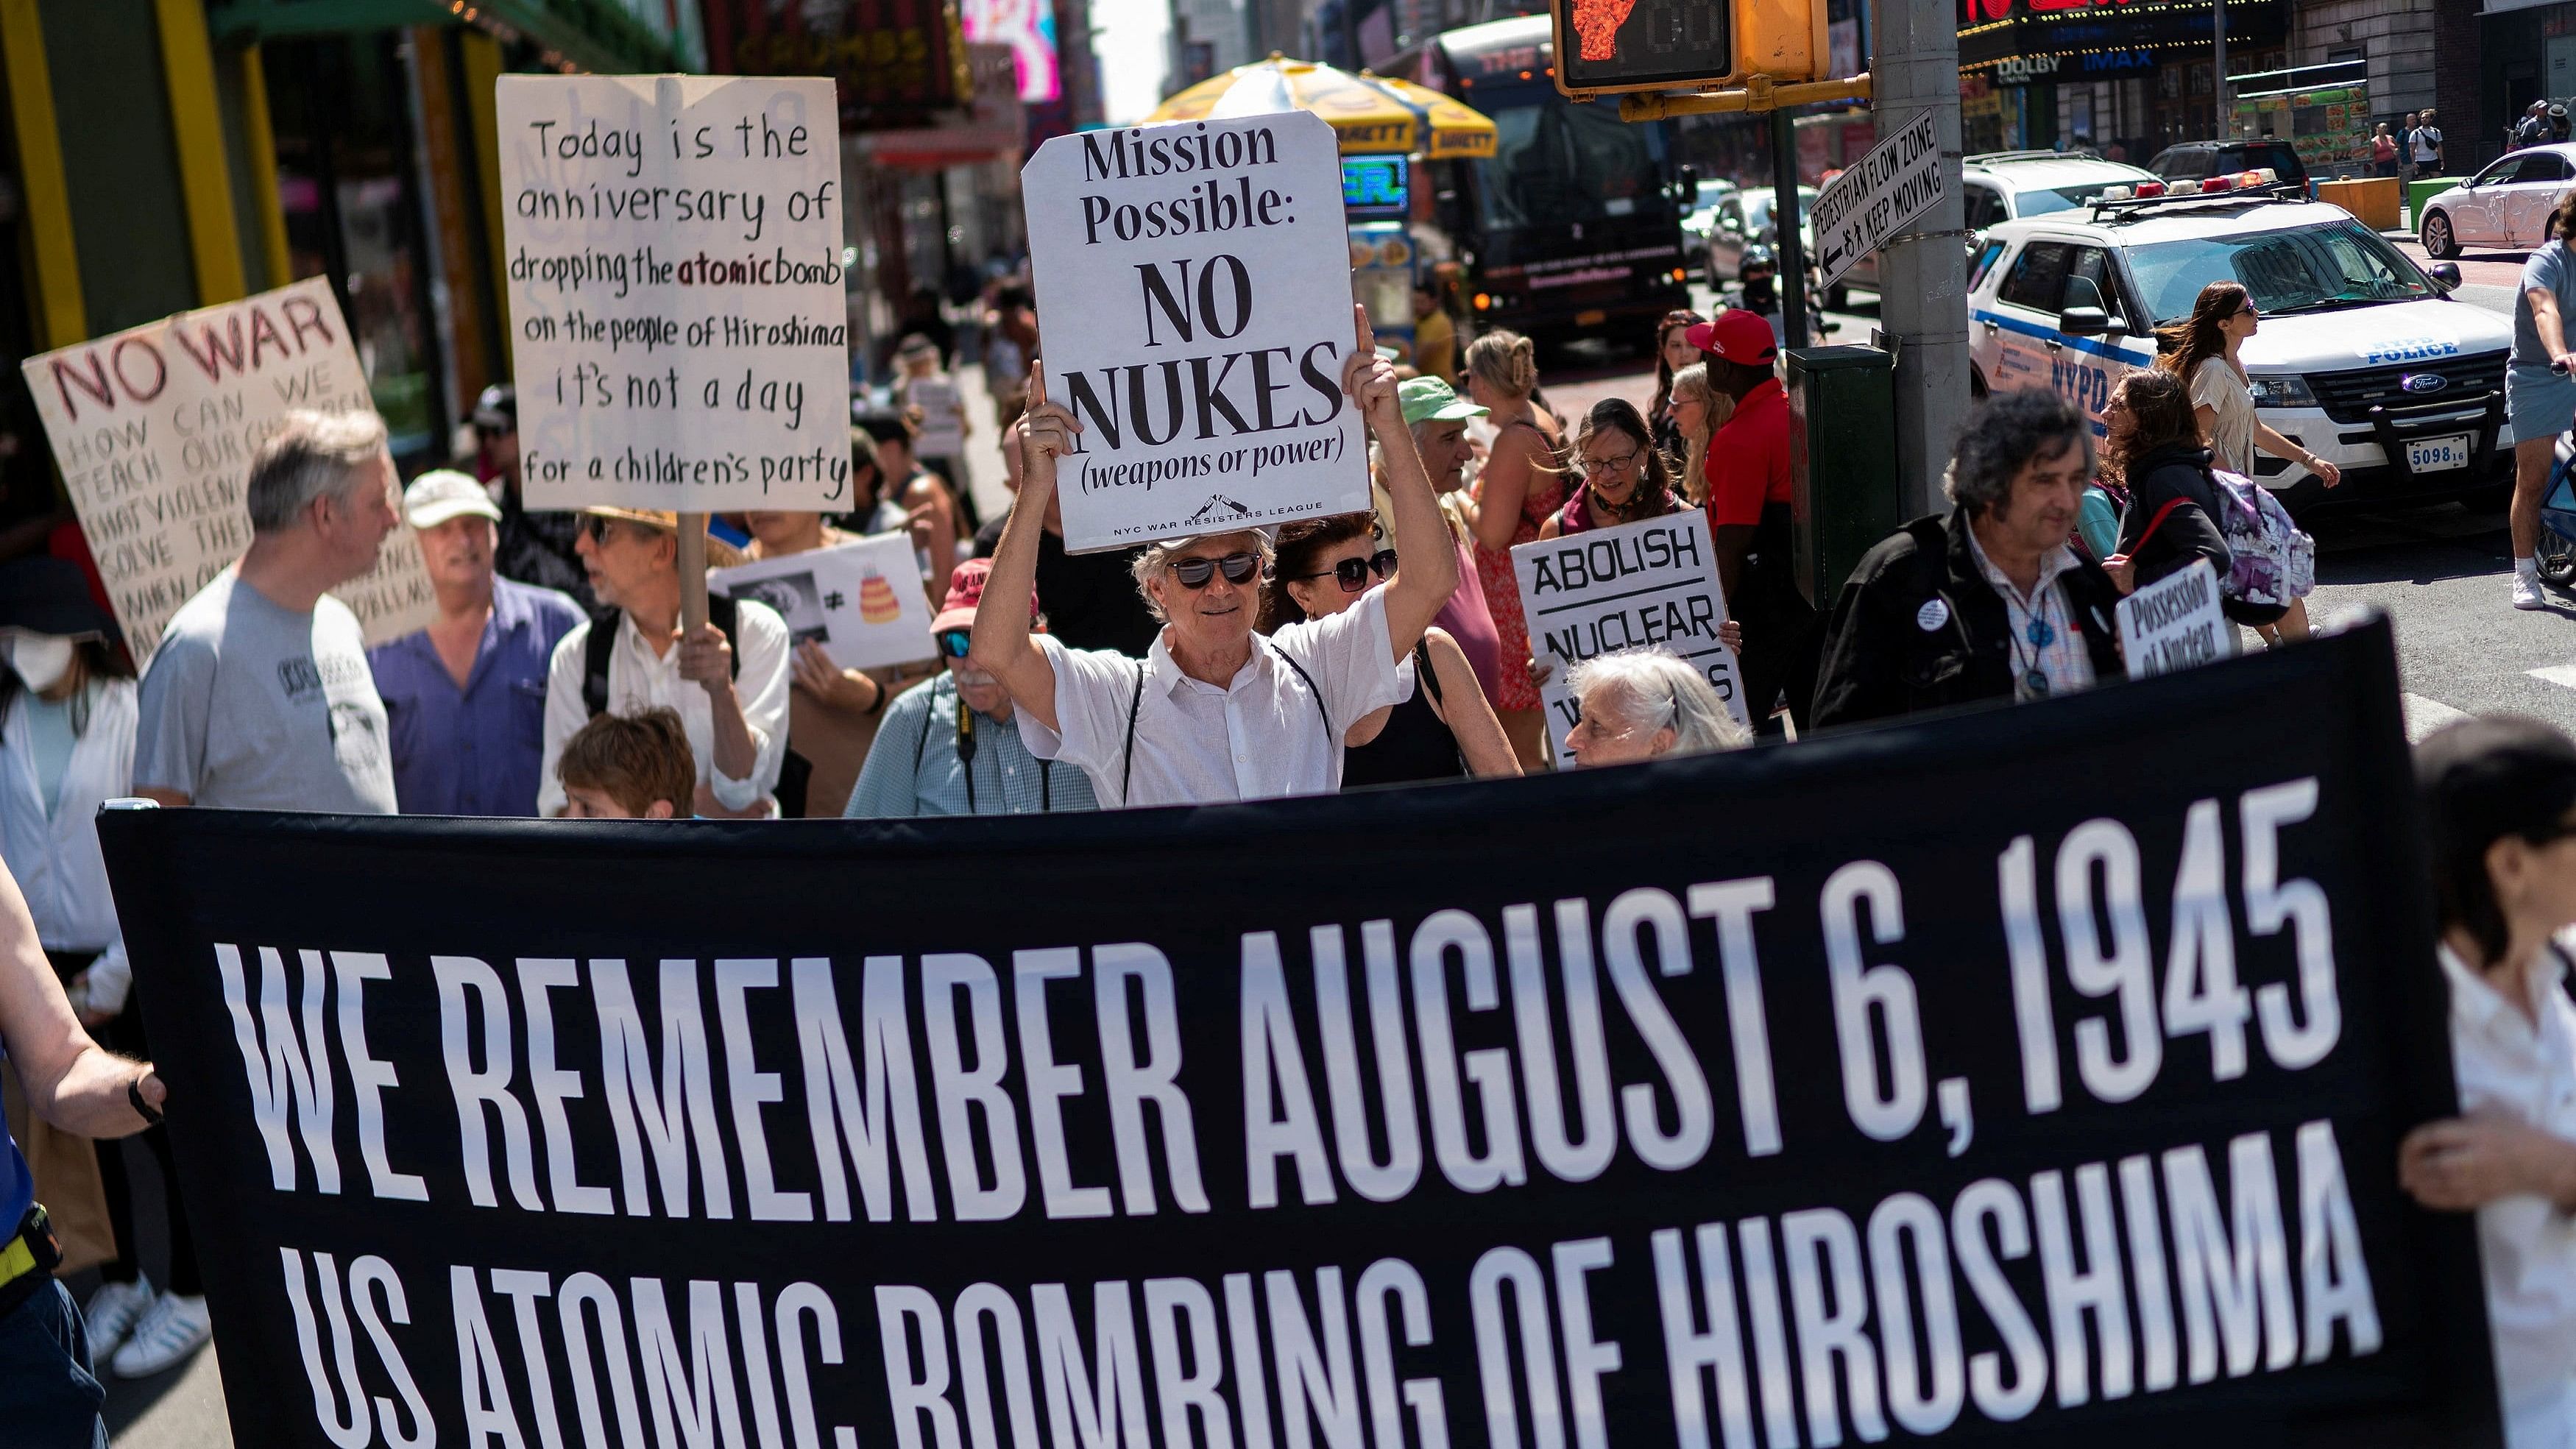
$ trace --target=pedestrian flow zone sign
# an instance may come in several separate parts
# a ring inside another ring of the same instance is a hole
[[[1882,141],[1821,191],[1813,208],[1812,231],[1823,286],[1831,286],[1855,264],[1940,201],[1948,189],[1933,112],[1925,111],[1899,132]]]

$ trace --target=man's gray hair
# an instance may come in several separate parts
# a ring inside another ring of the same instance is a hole
[[[1245,529],[1180,538],[1146,545],[1131,562],[1131,576],[1149,612],[1158,623],[1168,622],[1168,617],[1147,586],[1150,580],[1164,573],[1182,552],[1200,544],[1219,539],[1249,538],[1265,569],[1274,561],[1275,553],[1271,537],[1267,531],[1260,529]],[[1257,578],[1249,587],[1259,587]]]
[[[383,420],[372,411],[324,412],[298,409],[285,415],[281,427],[254,452],[243,492],[254,532],[271,533],[294,528],[310,503],[327,495],[345,495],[352,490],[358,471],[386,447],[388,434]]]
[[[1946,495],[1975,518],[2009,502],[2013,481],[2031,460],[2062,458],[2070,448],[2081,450],[2088,475],[2093,465],[2093,439],[2084,414],[2055,393],[2035,387],[1995,393],[1972,415],[1943,478]]]
[[[1590,713],[1595,696],[1607,691],[1622,700],[1616,711],[1634,728],[1649,732],[1669,726],[1676,734],[1671,756],[1741,749],[1752,742],[1749,729],[1735,719],[1702,671],[1660,647],[1642,646],[1602,654],[1573,666],[1567,685],[1585,713]]]

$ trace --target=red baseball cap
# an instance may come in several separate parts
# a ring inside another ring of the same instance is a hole
[[[959,564],[952,572],[948,590],[941,609],[932,622],[933,631],[955,628],[971,628],[992,567],[991,560],[978,558]],[[1038,604],[1033,591],[1030,609],[1032,624],[1039,620]]]
[[[1722,311],[1713,321],[1692,325],[1685,333],[1686,343],[1705,353],[1714,353],[1738,364],[1751,366],[1768,365],[1776,359],[1776,343],[1770,324],[1759,314],[1739,308]]]

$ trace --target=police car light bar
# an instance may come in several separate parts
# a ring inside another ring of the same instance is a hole
[[[2132,212],[2163,204],[2208,201],[2245,202],[2302,200],[2304,196],[2282,187],[2276,171],[2268,167],[2196,179],[2178,179],[2170,181],[2145,181],[2106,188],[2089,203],[2096,214]]]

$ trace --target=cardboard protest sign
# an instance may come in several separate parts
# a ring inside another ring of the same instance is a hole
[[[1049,393],[1082,423],[1077,450],[1062,460],[1059,482],[1066,549],[1076,553],[1368,509],[1365,429],[1339,386],[1354,340],[1350,267],[1334,130],[1312,113],[1286,112],[1225,121],[1195,121],[1056,137],[1040,147],[1021,173]]]
[[[848,335],[838,117],[831,78],[508,76],[498,79],[500,181],[516,369],[523,488],[536,509],[603,505],[687,511],[849,508]]]
[[[898,533],[864,538],[819,550],[709,571],[708,586],[713,593],[760,600],[776,610],[788,626],[793,642],[816,641],[837,666],[860,669],[907,663],[935,656],[929,629],[931,615],[917,558],[908,535]]]
[[[98,824],[172,1121],[238,1442],[291,1449],[364,1444],[1120,1449],[1858,1445],[2495,1446],[2500,1438],[2472,1217],[2415,1209],[2396,1181],[2401,1134],[2459,1110],[2387,624],[2289,651],[2029,705],[1650,765],[1190,810],[869,822],[583,822],[109,811]],[[1509,849],[1540,821],[1565,848]]]
[[[1686,507],[1664,516],[1511,548],[1534,660],[1552,667],[1541,691],[1557,758],[1567,758],[1565,739],[1580,712],[1566,682],[1573,665],[1596,655],[1630,647],[1657,646],[1702,669],[1739,722],[1746,720],[1736,656],[1718,640],[1717,629],[1728,618],[1704,510]]]
[[[2143,678],[2231,657],[2236,651],[2236,628],[2222,614],[2220,585],[2208,559],[2196,559],[2190,566],[2130,594],[2117,605],[2117,621],[2129,677]]]
[[[252,531],[242,492],[252,455],[291,410],[374,411],[367,378],[327,279],[311,278],[237,302],[190,312],[24,360],[22,366],[70,498],[126,639],[138,662],[150,656],[173,613],[246,551]],[[416,630],[435,617],[436,605],[412,531],[399,525],[386,538],[373,571],[330,592],[354,611],[371,646]]]

